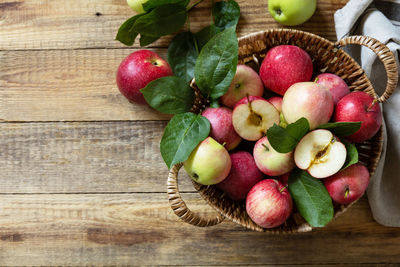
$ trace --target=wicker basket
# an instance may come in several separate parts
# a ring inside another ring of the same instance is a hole
[[[355,36],[347,37],[335,43],[313,34],[296,30],[283,29],[259,32],[245,36],[239,39],[239,64],[252,64],[261,62],[268,50],[276,45],[289,44],[299,46],[309,53],[313,61],[315,75],[324,72],[334,73],[344,79],[352,90],[364,91],[373,96],[380,102],[386,101],[396,87],[398,76],[397,68],[393,53],[383,44],[373,38],[362,36]],[[297,213],[293,213],[285,223],[279,227],[271,229],[265,229],[255,224],[246,213],[244,201],[234,201],[215,186],[204,186],[193,182],[195,188],[200,194],[219,214],[213,218],[203,218],[189,210],[180,196],[177,183],[178,172],[183,164],[177,164],[170,170],[167,183],[169,202],[176,215],[189,224],[202,227],[215,225],[227,218],[245,227],[253,230],[274,233],[282,233],[305,232],[311,231],[312,227]],[[382,96],[377,96],[371,83],[358,63],[340,48],[351,44],[363,45],[375,52],[386,68],[387,76],[387,88]],[[372,177],[377,165],[382,151],[383,141],[383,132],[382,127],[373,138],[357,145],[360,161],[367,166]],[[355,202],[345,205],[335,205],[335,218],[345,211]]]

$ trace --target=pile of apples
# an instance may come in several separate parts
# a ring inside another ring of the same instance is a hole
[[[362,142],[373,137],[380,128],[382,121],[380,106],[373,98],[364,92],[351,92],[344,80],[334,74],[326,73],[321,74],[311,81],[313,74],[313,66],[311,58],[307,52],[296,46],[282,45],[270,49],[261,64],[259,74],[246,65],[238,65],[236,74],[226,94],[220,98],[221,107],[207,108],[201,114],[210,121],[211,129],[210,136],[200,143],[184,163],[184,167],[189,176],[198,183],[205,185],[216,185],[234,200],[245,200],[247,213],[254,222],[262,227],[269,228],[277,227],[285,222],[292,212],[293,208],[292,198],[287,188],[290,172],[296,167],[306,171],[317,179],[322,179],[333,201],[342,204],[350,203],[361,197],[366,189],[370,178],[367,168],[359,163],[342,170],[347,154],[345,145],[333,133],[326,129],[318,129],[319,125],[330,122],[361,122],[361,128],[345,139],[354,143]],[[288,153],[278,153],[271,145],[266,135],[267,130],[275,124],[285,127],[303,117],[308,120],[311,131],[300,140],[294,150]],[[279,95],[267,99],[263,98],[264,87]],[[239,145],[242,141],[245,145]]]

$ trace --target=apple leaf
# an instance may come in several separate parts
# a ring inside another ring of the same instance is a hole
[[[152,43],[159,39],[161,37],[156,37],[148,36],[141,34],[140,39],[140,46],[143,47]]]
[[[159,6],[154,9],[153,10],[137,19],[133,26],[134,30],[142,35],[150,37],[159,37],[173,33],[179,30],[183,26],[187,19],[187,13],[186,8],[181,5],[177,4],[168,4]]]
[[[357,163],[359,161],[358,157],[358,153],[357,149],[354,144],[344,140],[342,140],[342,143],[345,145],[347,153],[345,162],[341,170],[345,169],[350,166]]]
[[[307,119],[303,117],[293,123],[289,124],[284,128],[275,124],[267,130],[267,137],[271,145],[277,152],[282,153],[287,153],[293,150],[301,139],[310,129],[310,127]]]
[[[214,36],[222,31],[222,29],[218,28],[213,24],[203,28],[203,29],[196,33],[195,32],[195,37],[199,51],[201,51],[202,47]]]
[[[171,42],[168,48],[168,61],[175,75],[183,79],[187,82],[189,82],[193,79],[194,75],[194,70],[198,53],[196,41],[193,33],[189,32],[184,32],[177,35]]]
[[[234,26],[215,35],[202,49],[196,62],[194,75],[195,74],[196,83],[203,95],[212,99],[216,99],[225,94],[231,83],[235,74],[238,61],[238,42]]]
[[[161,154],[165,162],[169,169],[174,165],[185,161],[189,157],[191,153],[201,141],[208,137],[210,130],[210,124],[206,117],[188,112],[186,113],[178,114],[173,117],[168,124],[164,132],[160,145]]]
[[[144,15],[145,14],[139,14],[130,18],[121,25],[119,29],[117,34],[116,39],[117,40],[124,44],[129,46],[133,45],[134,42],[136,38],[139,33],[134,30],[133,26],[137,20],[138,19]]]
[[[188,111],[192,108],[194,102],[195,96],[193,91],[185,81],[178,77],[174,76],[167,76],[155,80],[151,82],[144,88],[140,90],[143,94],[148,104],[155,109],[163,113],[168,114],[175,114],[182,113]]]
[[[190,1],[191,0],[150,0],[143,4],[143,8],[146,12],[150,11],[155,8],[163,5],[170,4],[178,4],[184,7],[186,7]]]
[[[213,7],[212,9],[212,13],[214,18],[214,22],[215,26],[223,30],[227,28],[234,27],[236,27],[240,17],[240,8],[236,1],[232,0],[228,0],[230,1],[224,1],[216,2]]]
[[[361,122],[333,122],[331,123],[326,123],[318,126],[319,129],[326,129],[330,130],[333,134],[339,137],[339,138],[348,136],[352,134],[353,134],[359,130],[361,126]]]
[[[314,178],[305,171],[296,168],[290,174],[288,182],[288,188],[296,206],[303,218],[313,227],[323,227],[333,219],[334,210],[331,198],[327,190],[321,180]]]

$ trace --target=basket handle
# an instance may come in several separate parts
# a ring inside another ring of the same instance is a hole
[[[398,79],[398,71],[397,66],[394,55],[387,46],[374,38],[366,36],[359,36],[350,36],[342,39],[334,44],[340,48],[350,44],[356,44],[361,45],[367,47],[373,51],[384,65],[387,75],[387,82],[386,89],[382,96],[381,96],[376,100],[381,103],[386,101],[391,95],[395,89],[397,85]]]
[[[178,164],[172,167],[169,173],[167,183],[168,193],[168,197],[170,205],[175,214],[182,220],[187,223],[194,225],[194,226],[205,227],[216,225],[220,223],[224,220],[224,216],[218,213],[214,218],[204,218],[198,215],[193,212],[187,207],[180,194],[178,188],[178,181],[177,181],[179,169],[182,167],[182,164]]]

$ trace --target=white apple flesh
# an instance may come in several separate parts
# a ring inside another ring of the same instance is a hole
[[[239,136],[246,140],[253,141],[260,139],[266,133],[267,129],[274,125],[274,123],[279,124],[279,113],[273,105],[264,99],[255,99],[257,100],[244,101],[240,104],[235,106],[235,108],[233,111],[232,120],[235,131],[237,132]]]
[[[338,172],[345,162],[347,153],[344,144],[339,141],[329,130],[319,129],[311,132],[304,136],[297,145],[295,149],[294,156],[295,163],[300,169],[307,170],[310,175],[316,178],[326,178]]]

